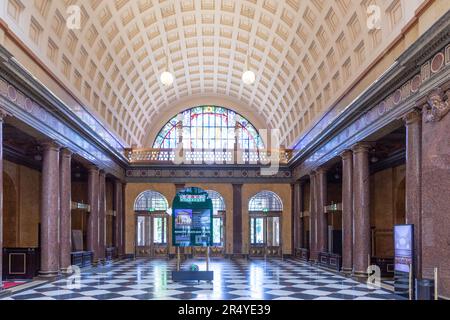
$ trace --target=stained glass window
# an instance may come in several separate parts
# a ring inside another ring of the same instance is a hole
[[[279,196],[273,192],[269,191],[261,191],[252,197],[249,202],[249,212],[279,212],[283,210],[283,205],[281,200]]]
[[[179,140],[179,135],[178,130],[182,130],[183,149],[233,149],[235,140],[235,129],[239,128],[239,147],[243,149],[264,149],[263,141],[255,128],[249,121],[239,114],[226,108],[214,106],[202,106],[192,108],[184,111],[173,118],[163,127],[154,141],[153,148],[168,148],[172,149],[176,148]],[[177,129],[177,124],[181,121],[181,128]]]
[[[167,211],[168,207],[168,203],[166,199],[163,195],[159,193],[154,191],[149,190],[140,194],[137,198],[135,202],[134,209],[136,211],[146,211],[150,212],[157,211]]]

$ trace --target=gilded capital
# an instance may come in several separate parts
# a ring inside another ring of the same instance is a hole
[[[437,88],[430,93],[427,98],[427,102],[423,106],[422,108],[424,115],[425,122],[429,123],[430,122],[437,122],[441,120],[450,110],[450,104],[449,100],[450,90],[446,90],[445,94],[441,88]]]

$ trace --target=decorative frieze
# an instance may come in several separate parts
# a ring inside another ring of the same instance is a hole
[[[149,168],[131,168],[126,171],[126,177],[133,179],[158,180],[165,181],[168,179],[178,180],[182,179],[187,181],[201,179],[215,181],[227,181],[235,179],[238,181],[253,180],[255,179],[263,181],[272,180],[286,180],[286,184],[290,181],[292,174],[289,168],[280,168],[278,172],[274,175],[261,175],[260,168],[256,167],[247,167],[238,169],[229,167],[205,168],[183,168],[177,167],[179,168],[167,168],[163,169]]]
[[[385,119],[396,110],[400,108],[426,85],[439,74],[448,68],[450,64],[450,44],[441,51],[435,54],[431,59],[424,63],[420,69],[420,73],[416,74],[407,81],[400,85],[398,89],[394,91],[388,96],[335,135],[313,153],[299,166],[294,169],[293,175],[296,179],[307,174],[311,169],[338,155],[345,149],[351,147],[351,144],[361,139],[361,132]],[[424,112],[427,112],[427,121],[438,121],[449,111],[448,90],[446,94],[433,92],[430,96]],[[316,135],[311,133],[319,131],[315,129],[307,134],[296,148],[304,146],[304,148],[316,138]],[[332,119],[327,118],[326,124],[331,123]]]
[[[47,132],[42,132],[54,136],[55,133],[61,136],[61,138],[71,142],[74,145],[72,149],[76,149],[76,153],[85,159],[89,161],[109,168],[110,172],[121,178],[123,175],[123,170],[116,162],[76,131],[69,126],[63,121],[59,119],[50,112],[48,110],[16,88],[4,79],[0,77],[0,96],[6,99],[16,107],[33,117],[41,125],[48,129]],[[36,128],[42,131],[42,126],[41,128]],[[20,119],[26,121],[26,119]]]

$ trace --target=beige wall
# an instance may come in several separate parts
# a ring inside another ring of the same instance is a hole
[[[134,204],[135,200],[139,194],[147,190],[151,190],[156,191],[160,193],[165,196],[168,202],[170,207],[176,192],[175,185],[170,183],[130,183],[125,185],[125,250],[126,254],[134,254],[135,250],[135,221]],[[171,231],[168,234],[168,240],[171,244]],[[171,226],[171,222],[169,218],[169,231]]]
[[[5,214],[4,229],[4,247],[38,247],[38,231],[40,207],[40,172],[5,160],[3,161],[4,175],[8,177],[4,181],[13,185],[8,187],[9,191],[4,200],[8,210]]]
[[[375,250],[374,255],[378,257],[394,257],[393,232],[393,225],[405,223],[404,218],[404,214],[405,210],[404,203],[405,196],[404,191],[405,166],[401,165],[378,172],[370,177],[370,188],[371,196],[370,200],[371,220],[371,226],[375,228],[376,233],[374,247]]]
[[[247,184],[242,186],[242,199],[243,209],[242,213],[243,233],[243,250],[248,250],[249,239],[248,222],[248,202],[250,198],[258,192],[264,190],[272,191],[278,194],[283,202],[284,208],[282,218],[282,238],[283,254],[291,254],[291,188],[289,184],[280,185],[254,184]],[[159,192],[165,196],[171,206],[172,201],[175,196],[176,190],[174,184],[166,183],[131,183],[126,185],[125,192],[126,235],[126,254],[133,254],[135,245],[135,226],[134,201],[141,192],[148,190],[153,190]],[[213,190],[218,192],[224,197],[226,208],[226,231],[225,235],[226,239],[226,253],[232,253],[233,249],[233,188],[231,184],[209,183],[197,183],[193,184],[186,184],[186,187],[199,187],[205,190]],[[171,232],[169,232],[169,243],[171,243]],[[175,252],[173,246],[170,250],[171,254]],[[169,228],[171,223],[169,221]]]

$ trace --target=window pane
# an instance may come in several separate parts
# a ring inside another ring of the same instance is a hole
[[[248,120],[232,111],[222,107],[204,106],[190,109],[175,117],[163,127],[154,142],[153,148],[176,148],[178,137],[176,126],[179,120],[182,121],[183,131],[183,145],[187,148],[228,148],[232,149],[234,145],[235,128],[237,123],[239,128],[239,144],[244,148],[264,148],[262,141],[256,129]]]
[[[137,237],[138,237],[137,241],[137,245],[140,246],[145,246],[145,217],[140,216],[138,217],[137,226]]]
[[[153,240],[155,244],[160,244],[165,243],[164,240],[164,235],[165,231],[163,227],[163,218],[161,217],[156,217],[154,218],[153,229]]]

